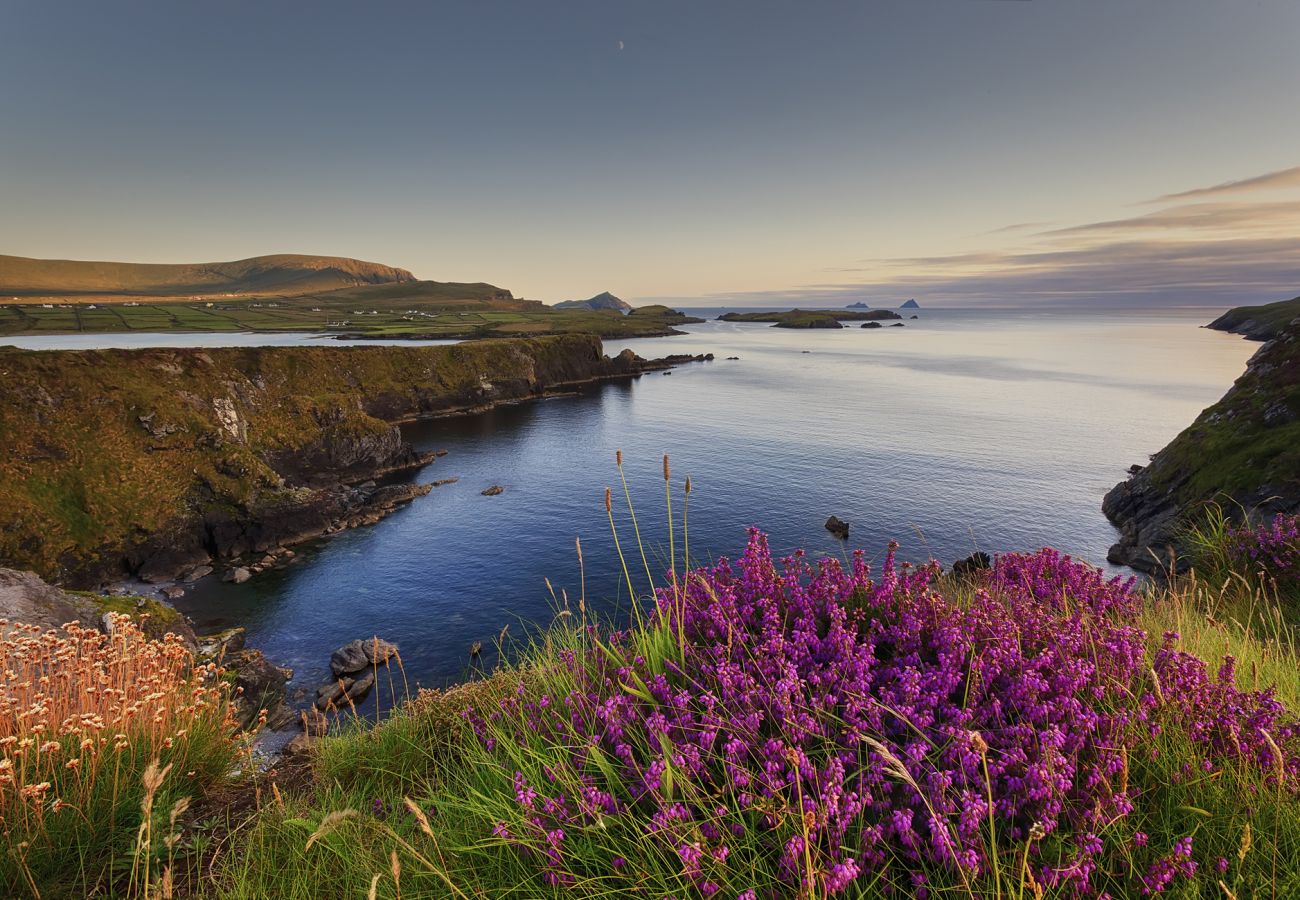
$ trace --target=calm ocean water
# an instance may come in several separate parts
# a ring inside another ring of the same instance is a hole
[[[619,523],[633,573],[645,581],[613,465],[620,448],[656,576],[669,555],[660,456],[671,454],[675,511],[680,517],[682,479],[693,479],[689,521],[691,555],[699,561],[738,553],[752,524],[769,531],[775,548],[841,555],[844,548],[822,526],[830,513],[852,523],[850,545],[877,557],[891,538],[901,541],[906,557],[950,562],[979,548],[990,552],[1050,545],[1100,563],[1115,533],[1098,508],[1105,491],[1183,428],[1239,376],[1254,344],[1198,327],[1213,316],[1205,311],[1114,314],[924,311],[904,328],[796,331],[709,321],[685,337],[622,342],[644,356],[713,352],[717,361],[479,415],[409,426],[409,438],[422,448],[446,448],[449,454],[413,478],[460,478],[373,527],[350,531],[302,549],[295,564],[240,586],[204,583],[179,603],[202,626],[246,624],[250,643],[296,671],[301,686],[320,682],[331,650],[354,637],[376,634],[400,643],[409,676],[429,686],[465,676],[472,641],[489,647],[505,624],[516,635],[553,614],[545,577],[576,604],[581,589],[574,540],[583,539],[588,606],[609,613],[626,601],[603,504],[604,488],[614,485]],[[507,488],[499,497],[479,495],[494,482]]]

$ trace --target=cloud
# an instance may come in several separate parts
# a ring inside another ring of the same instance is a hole
[[[1080,235],[1101,233],[1156,231],[1167,232],[1180,230],[1197,231],[1221,231],[1239,234],[1245,230],[1277,233],[1286,227],[1293,227],[1300,233],[1300,201],[1277,201],[1273,202],[1205,202],[1172,207],[1139,216],[1066,227],[1042,233],[1047,236]]]
[[[1025,234],[1042,223],[1019,223],[985,233],[1024,245],[945,255],[867,259],[822,270],[845,279],[840,283],[810,284],[787,290],[723,293],[703,298],[709,305],[818,306],[834,307],[858,300],[891,307],[912,296],[929,305],[1036,306],[1059,304],[1132,307],[1151,306],[1227,306],[1284,299],[1300,294],[1300,200],[1206,200],[1201,198],[1240,191],[1300,187],[1300,167],[1171,196],[1184,199],[1161,209],[1123,218],[1085,223]],[[698,304],[702,298],[647,298],[678,305]]]
[[[874,270],[881,277],[844,284],[811,284],[788,290],[716,294],[706,298],[691,298],[696,305],[787,306],[793,305],[837,307],[862,298],[873,305],[895,305],[912,296],[932,306],[1029,306],[1087,304],[1095,307],[1216,306],[1284,299],[1300,293],[1300,237],[1173,241],[1163,240],[1114,241],[1086,247],[1008,252],[991,252],[884,260]],[[689,305],[685,297],[655,299]]]
[[[1239,180],[1225,182],[1217,185],[1164,195],[1147,202],[1165,202],[1216,196],[1233,193],[1266,189],[1281,189],[1300,188],[1300,166],[1290,168]]]
[[[1035,229],[1044,228],[1053,224],[1052,222],[1042,221],[1044,222],[1027,222],[1012,224],[984,232],[987,235],[1003,234],[1027,231]]]

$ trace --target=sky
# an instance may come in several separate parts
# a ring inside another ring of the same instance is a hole
[[[423,279],[490,282],[548,303],[610,291],[633,301],[696,305],[892,305],[911,296],[931,305],[1231,305],[1300,295],[1300,4],[1293,0],[864,0],[845,2],[606,0],[602,2],[81,2],[0,0],[0,253],[39,257],[160,262],[220,261],[268,253],[340,254],[407,268]]]

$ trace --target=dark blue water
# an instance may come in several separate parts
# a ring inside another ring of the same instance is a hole
[[[655,576],[666,566],[669,552],[661,455],[671,455],[677,556],[682,554],[682,483],[693,479],[689,518],[691,555],[700,560],[740,552],[750,524],[768,530],[777,549],[842,554],[844,548],[822,526],[831,513],[852,523],[850,545],[878,555],[893,537],[911,558],[949,561],[972,552],[1055,546],[1100,563],[1115,534],[1098,509],[1105,491],[1183,428],[1237,377],[1253,347],[1238,338],[1198,328],[1210,315],[1196,313],[1124,314],[926,313],[903,329],[800,331],[711,322],[680,338],[624,342],[643,355],[714,352],[718,360],[559,398],[409,426],[408,435],[421,449],[445,448],[449,454],[413,477],[421,481],[460,477],[373,527],[353,530],[302,549],[295,564],[238,586],[209,582],[192,591],[180,604],[201,625],[246,624],[250,643],[295,670],[302,685],[319,683],[332,649],[353,638],[375,634],[399,642],[409,676],[429,686],[464,676],[472,642],[481,641],[490,667],[492,644],[504,625],[520,635],[525,623],[547,621],[556,607],[544,578],[576,608],[581,590],[574,538],[584,542],[587,605],[608,613],[626,599],[603,502],[605,486],[614,486],[616,518],[635,583],[644,590],[645,576],[613,463],[620,448]],[[491,483],[506,487],[499,497],[480,496]]]

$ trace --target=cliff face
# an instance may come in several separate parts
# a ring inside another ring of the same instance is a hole
[[[1219,402],[1205,410],[1197,420],[1132,476],[1112,489],[1103,500],[1103,511],[1121,531],[1121,539],[1108,553],[1110,561],[1153,573],[1167,564],[1170,545],[1178,552],[1178,534],[1181,524],[1212,500],[1234,509],[1236,504],[1260,514],[1300,511],[1300,318],[1293,318],[1260,334],[1270,338],[1248,362],[1247,370]],[[1213,326],[1233,331],[1253,317],[1222,318]]]
[[[574,335],[430,347],[325,347],[52,351],[0,350],[0,565],[31,569],[50,579],[86,585],[129,575],[163,578],[210,561],[265,549],[372,519],[419,491],[409,486],[376,487],[366,483],[378,475],[427,463],[401,436],[395,422],[477,409],[583,381],[634,374],[650,365],[627,352],[614,359],[603,356],[598,338]]]

